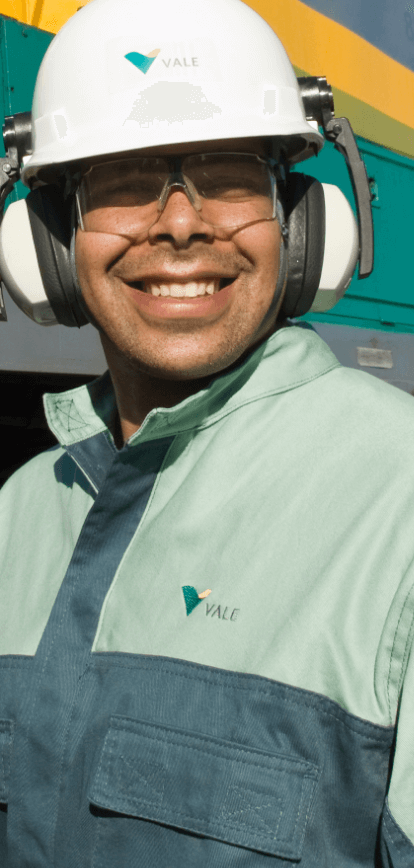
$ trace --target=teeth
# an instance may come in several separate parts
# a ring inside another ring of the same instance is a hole
[[[172,297],[188,297],[193,298],[199,296],[203,296],[207,294],[212,295],[219,290],[219,279],[215,279],[208,281],[190,281],[186,283],[149,283],[145,284],[145,291],[155,296]]]
[[[196,282],[192,282],[181,288],[185,291],[185,295],[188,297],[196,297],[198,293],[199,294],[202,294],[199,289],[205,284],[199,284],[199,286]]]

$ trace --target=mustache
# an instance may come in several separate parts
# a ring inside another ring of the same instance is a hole
[[[113,275],[126,281],[130,281],[139,278],[165,271],[175,272],[185,268],[190,271],[193,266],[195,270],[210,271],[214,273],[233,274],[249,270],[254,267],[248,258],[235,252],[225,253],[210,249],[195,250],[165,251],[159,250],[147,253],[129,248],[130,249],[120,256],[110,269]]]

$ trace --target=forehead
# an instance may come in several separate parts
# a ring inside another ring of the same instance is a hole
[[[163,156],[223,152],[241,152],[254,153],[266,157],[269,153],[269,140],[257,137],[252,137],[243,139],[227,139],[214,141],[176,144],[145,149],[136,152],[136,156]]]

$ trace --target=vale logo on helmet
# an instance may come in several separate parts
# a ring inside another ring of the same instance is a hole
[[[125,59],[129,60],[132,64],[136,66],[140,71],[146,74],[160,52],[160,49],[155,49],[148,54],[149,55],[144,55],[137,52],[131,52],[125,55]]]
[[[125,59],[129,61],[144,74],[148,72],[156,58],[160,53],[161,49],[155,49],[146,55],[134,51],[124,55]],[[199,67],[198,57],[173,57],[169,57],[166,59],[161,60],[166,68],[175,67],[186,68],[191,67]]]

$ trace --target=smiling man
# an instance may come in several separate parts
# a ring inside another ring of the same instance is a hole
[[[0,499],[0,865],[5,868],[255,868],[299,864],[305,868],[403,868],[414,863],[414,660],[411,652],[414,616],[414,409],[411,397],[364,373],[343,368],[316,334],[291,322],[311,307],[316,294],[339,298],[346,290],[358,260],[365,275],[370,194],[363,171],[356,181],[361,227],[339,189],[290,170],[322,147],[321,127],[349,132],[346,119],[334,120],[330,89],[323,78],[298,82],[281,44],[266,23],[239,0],[158,0],[146,5],[136,0],[93,0],[55,37],[39,72],[32,113],[33,145],[20,168],[29,196],[7,209],[0,238],[1,276],[18,304],[44,322],[81,326],[90,321],[99,330],[109,369],[89,386],[45,398],[46,416],[59,445],[29,462],[6,483]],[[30,263],[31,282],[18,270],[20,259]],[[369,199],[364,218],[362,183]]]
[[[241,153],[239,140],[210,143],[208,154],[200,154],[203,144],[182,147],[181,172],[169,175],[170,168],[178,163],[170,148],[161,148],[143,156],[96,165],[86,172],[77,197],[81,226],[76,239],[76,264],[84,302],[102,333],[102,340],[117,398],[123,437],[127,439],[140,426],[150,409],[160,405],[169,406],[201,389],[213,375],[230,367],[276,329],[277,316],[282,302],[283,286],[276,292],[281,234],[276,218],[276,182],[263,140],[243,139]]]

